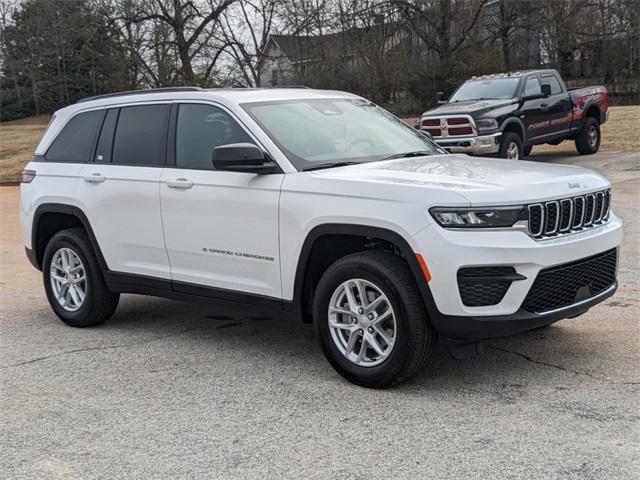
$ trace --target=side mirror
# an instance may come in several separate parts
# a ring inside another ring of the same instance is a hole
[[[544,98],[549,97],[551,94],[551,86],[547,84],[543,84],[541,85],[542,97]]]
[[[438,105],[442,105],[448,103],[446,99],[442,98],[444,97],[444,92],[440,91],[436,93],[436,97],[437,103]]]
[[[260,174],[278,173],[279,169],[276,163],[269,159],[261,149],[254,144],[246,143],[238,143],[224,145],[214,148],[212,155],[212,162],[215,170]]]

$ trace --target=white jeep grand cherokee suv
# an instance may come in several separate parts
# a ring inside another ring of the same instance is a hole
[[[407,379],[425,364],[438,334],[455,357],[476,356],[482,339],[518,333],[583,313],[615,292],[618,249],[622,234],[622,223],[610,210],[610,183],[598,174],[580,167],[499,160],[447,154],[425,136],[365,99],[343,92],[302,89],[243,90],[204,90],[190,87],[106,95],[83,100],[56,113],[23,174],[20,203],[22,228],[28,259],[43,272],[45,292],[54,311],[69,326],[84,327],[105,321],[114,313],[120,293],[136,293],[269,310],[279,317],[292,316],[312,322],[325,355],[336,370],[353,383],[381,388]]]

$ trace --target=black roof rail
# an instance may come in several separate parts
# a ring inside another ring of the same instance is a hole
[[[296,89],[311,89],[311,87],[304,85],[274,85],[276,86],[266,87],[267,88],[278,89],[282,88],[283,89],[287,88]]]
[[[189,86],[183,87],[168,87],[151,89],[141,90],[135,90],[111,93],[87,97],[78,100],[76,103],[80,103],[94,100],[124,96],[130,95],[147,94],[157,93],[174,92],[203,91],[203,89],[199,87]]]

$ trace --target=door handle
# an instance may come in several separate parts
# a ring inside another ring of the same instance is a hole
[[[190,181],[185,178],[177,178],[179,179],[171,180],[167,180],[167,184],[169,188],[184,189],[189,189],[193,187],[193,182]]]
[[[542,103],[541,102],[540,107],[545,108],[549,107],[548,106],[548,104],[546,103]]]
[[[90,174],[92,175],[86,176],[84,177],[84,181],[88,183],[101,183],[105,181],[106,177],[101,174],[102,173],[94,173]]]

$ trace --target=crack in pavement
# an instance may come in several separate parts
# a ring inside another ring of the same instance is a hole
[[[540,365],[545,366],[576,375],[583,375],[606,383],[618,385],[634,385],[638,383],[633,381],[629,382],[615,382],[605,377],[596,376],[586,372],[574,370],[558,365],[534,359],[524,354],[504,348],[495,346],[486,346],[485,348],[499,351],[517,356],[529,362]]]
[[[46,356],[20,362],[13,364],[0,366],[0,370],[26,365],[53,358],[70,354],[81,352],[105,350],[124,348],[141,345],[176,336],[198,329],[200,327],[195,327],[186,329],[179,332],[161,336],[146,340],[127,344],[92,347],[81,348],[59,352]]]

